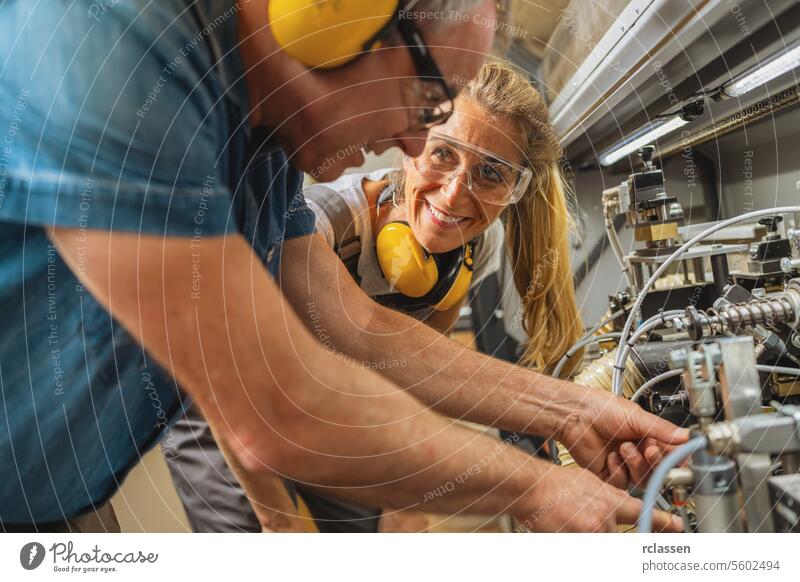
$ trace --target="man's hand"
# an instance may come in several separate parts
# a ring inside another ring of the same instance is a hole
[[[559,431],[558,440],[564,444],[579,464],[615,486],[624,489],[631,485],[642,485],[647,479],[651,471],[674,446],[684,443],[688,438],[688,431],[646,412],[633,403],[602,390],[583,389],[582,394],[575,395],[574,411]]]
[[[565,468],[553,466],[534,486],[529,500],[525,500],[514,513],[524,530],[540,532],[617,532],[620,525],[636,524],[643,503],[621,490],[605,483],[588,471],[576,468]],[[680,519],[662,511],[655,511],[653,517],[653,530],[676,533],[683,531]],[[525,507],[528,501],[532,502],[532,507]]]

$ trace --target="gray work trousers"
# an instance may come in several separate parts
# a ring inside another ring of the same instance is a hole
[[[261,532],[261,527],[246,495],[224,458],[215,441],[207,423],[200,413],[192,406],[172,429],[168,447],[163,448],[171,475],[193,531],[198,532]],[[284,480],[287,490],[294,500],[299,495],[306,504],[315,520],[316,525],[321,532],[354,532],[359,533],[376,532],[381,511],[377,509],[365,508],[324,495],[289,480]]]

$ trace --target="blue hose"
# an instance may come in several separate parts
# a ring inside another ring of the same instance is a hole
[[[644,494],[642,510],[638,522],[638,533],[651,533],[654,507],[667,473],[673,468],[696,452],[708,447],[707,437],[701,436],[690,440],[665,457],[655,470],[649,480]]]

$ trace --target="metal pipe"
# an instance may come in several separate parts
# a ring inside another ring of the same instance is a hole
[[[653,377],[643,384],[640,387],[631,398],[631,402],[637,402],[640,397],[648,391],[655,385],[665,380],[681,375],[684,371],[679,369],[677,370],[670,370]]]

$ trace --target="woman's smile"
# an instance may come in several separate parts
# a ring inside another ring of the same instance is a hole
[[[459,216],[453,213],[441,209],[432,204],[427,198],[423,203],[432,222],[437,226],[441,228],[457,228],[465,225],[465,223],[471,219],[465,216]]]

